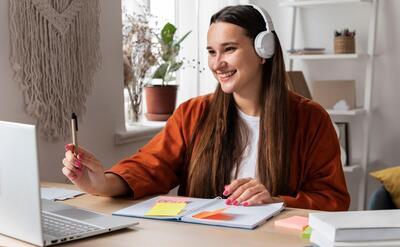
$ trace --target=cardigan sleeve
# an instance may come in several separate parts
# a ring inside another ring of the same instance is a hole
[[[306,145],[304,150],[305,154],[304,163],[304,167],[301,173],[303,177],[299,179],[300,185],[296,195],[292,196],[282,195],[281,198],[288,207],[305,208],[331,211],[348,210],[350,202],[350,198],[347,190],[346,183],[340,158],[340,148],[337,136],[329,116],[321,107],[323,114],[316,117],[312,117],[307,127],[302,126],[307,129],[305,136],[306,140],[302,143]]]
[[[133,193],[134,199],[149,195],[166,193],[175,187],[179,184],[178,174],[183,169],[184,157],[186,150],[186,146],[182,129],[182,107],[180,106],[169,119],[162,131],[155,136],[152,140],[143,147],[135,154],[119,162],[106,172],[116,174],[126,181]]]

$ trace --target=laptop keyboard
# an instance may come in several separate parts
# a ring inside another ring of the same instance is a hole
[[[42,212],[42,217],[43,229],[44,233],[52,236],[58,238],[79,234],[83,234],[101,229],[101,228],[87,224],[71,220],[46,212]]]

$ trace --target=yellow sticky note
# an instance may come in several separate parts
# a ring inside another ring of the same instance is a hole
[[[182,202],[179,203],[175,202],[158,202],[144,215],[147,216],[176,216],[186,207],[186,203]]]
[[[307,226],[302,233],[302,238],[306,239],[310,239],[310,238],[312,231],[311,227]]]

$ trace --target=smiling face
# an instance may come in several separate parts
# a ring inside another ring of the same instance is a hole
[[[226,93],[233,93],[241,96],[242,97],[257,97],[261,89],[262,73],[263,64],[265,60],[258,56],[254,49],[252,40],[246,35],[246,31],[240,26],[224,22],[217,22],[210,25],[207,38],[208,62],[209,67],[220,84],[222,90]]]

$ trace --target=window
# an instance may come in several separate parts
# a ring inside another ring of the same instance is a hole
[[[175,4],[176,6],[175,0],[149,0],[150,4],[150,12],[155,16],[159,17],[161,22],[167,22],[167,21],[174,24],[176,23],[176,17]]]
[[[176,0],[122,0],[122,10],[130,15],[135,14],[142,14],[144,9],[147,8],[152,16],[155,18],[150,18],[150,24],[152,28],[159,29],[166,23],[168,22],[172,23],[176,25]],[[132,119],[132,114],[129,113],[129,106],[130,98],[127,89],[124,89],[124,99],[125,119],[125,123],[128,127],[130,125],[134,122]],[[123,21],[123,26],[127,25],[126,19],[123,13],[122,23]],[[144,101],[141,105],[142,112],[146,111]]]

